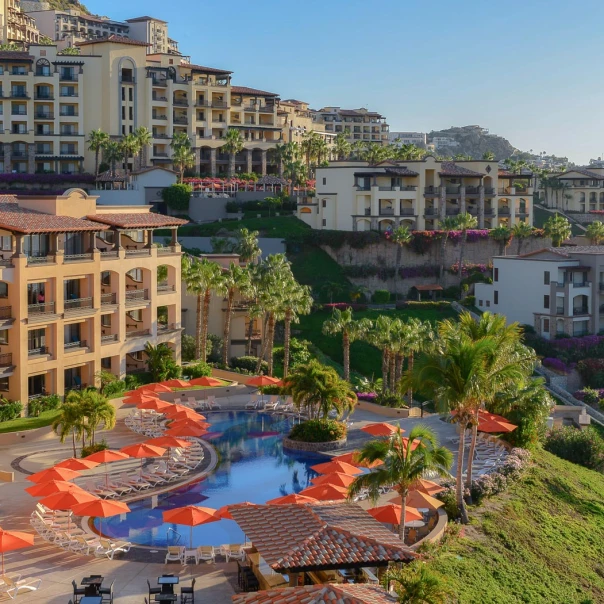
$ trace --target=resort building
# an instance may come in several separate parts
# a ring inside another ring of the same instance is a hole
[[[149,207],[122,207],[98,206],[95,198],[78,189],[72,189],[57,197],[19,197],[5,196],[0,199],[0,296],[5,300],[0,312],[0,390],[5,397],[24,402],[39,395],[55,393],[62,396],[69,390],[95,384],[95,374],[103,368],[119,377],[146,369],[144,348],[146,343],[165,343],[173,349],[176,360],[180,360],[181,254],[175,231],[185,221],[149,212]],[[171,244],[160,248],[151,244],[155,228],[172,228]]]
[[[168,22],[159,19],[147,16],[135,18],[126,20],[130,27],[130,37],[136,40],[144,42],[148,45],[147,54],[178,54],[178,43],[168,36]]]
[[[26,44],[33,44],[38,43],[40,33],[36,26],[34,19],[22,11],[20,5],[19,0],[0,0],[0,44],[5,44],[14,42]]]
[[[454,216],[467,211],[478,218],[478,228],[491,228],[523,222],[533,223],[532,195],[532,174],[514,174],[498,170],[497,162],[481,161],[438,161],[432,156],[427,156],[421,160],[409,161],[385,161],[372,166],[366,161],[337,161],[324,168],[317,168],[316,196],[298,204],[297,216],[315,229],[352,230],[388,230],[403,224],[414,230],[438,230],[439,221],[446,216]]]
[[[389,142],[399,145],[414,145],[421,148],[426,148],[427,137],[426,133],[416,132],[391,132],[389,134]]]
[[[389,141],[389,127],[384,116],[376,112],[371,112],[364,108],[349,110],[338,107],[325,107],[319,110],[313,110],[312,113],[314,122],[324,128],[325,132],[337,134],[344,133],[349,143],[362,142],[371,142],[386,145]]]
[[[336,135],[334,131],[326,132],[324,123],[313,121],[312,112],[309,108],[308,103],[292,99],[280,101],[278,114],[280,118],[284,142],[294,142],[301,143],[305,135],[311,131],[317,132],[330,146],[334,143]]]
[[[542,180],[538,184],[538,191],[540,199],[550,207],[554,207],[564,211],[579,212],[586,212],[604,210],[604,168],[590,167],[588,168],[575,168],[550,177],[545,184]]]
[[[580,336],[597,333],[604,329],[604,246],[567,247],[548,248],[518,256],[494,257],[493,262],[493,284],[476,283],[475,288],[476,304],[479,309],[505,315],[509,322],[515,321],[533,326],[539,335],[549,339],[561,334]]]
[[[258,356],[262,341],[262,321],[260,317],[250,318],[249,312],[252,304],[237,295],[235,300],[230,329],[229,358],[250,355]],[[211,297],[208,324],[208,332],[223,338],[227,305],[226,298],[213,292]],[[182,326],[185,333],[191,336],[196,336],[197,296],[190,294],[186,291],[186,284],[182,283]],[[210,254],[200,256],[216,263],[223,269],[227,269],[231,263],[241,266],[238,254]]]

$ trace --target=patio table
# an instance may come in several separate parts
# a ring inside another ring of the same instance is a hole
[[[102,604],[102,597],[100,596],[84,596],[79,600],[79,604]]]

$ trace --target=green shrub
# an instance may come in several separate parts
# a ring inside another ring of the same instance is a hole
[[[476,297],[472,295],[468,296],[466,296],[461,302],[461,304],[465,307],[472,307],[476,305]]]
[[[231,358],[230,364],[234,369],[238,369],[246,371],[251,373],[255,373],[257,364],[258,358],[254,356],[243,356],[239,357],[235,357]],[[261,372],[265,373],[268,372],[268,363],[263,360],[261,364]]]
[[[218,362],[222,361],[223,338],[215,334],[208,334],[208,338],[207,345],[208,343],[207,354],[207,362],[211,363]]]
[[[591,388],[584,388],[583,391],[583,402],[591,406],[597,406],[600,400],[599,391]]]
[[[552,430],[548,435],[544,444],[544,449],[563,459],[594,470],[601,469],[604,463],[604,440],[593,427],[589,427],[583,430],[579,430],[570,426],[566,426],[561,428]]]
[[[294,426],[289,434],[289,438],[293,440],[305,442],[329,442],[341,439],[346,436],[346,425],[336,420],[309,420]]]
[[[443,297],[449,299],[455,299],[455,300],[459,299],[460,295],[460,291],[461,291],[459,286],[449,286],[443,290]]]
[[[390,300],[390,292],[387,290],[376,290],[372,296],[372,301],[376,304],[387,304]]]
[[[181,343],[181,357],[183,362],[190,362],[195,360],[195,338],[192,336],[186,334],[182,334]]]
[[[291,370],[298,366],[309,362],[312,356],[309,348],[310,342],[303,340],[299,340],[296,338],[291,338],[290,343],[289,368]],[[278,349],[274,356],[275,361],[281,365],[284,363],[284,349]]]
[[[282,393],[282,389],[280,386],[274,385],[270,385],[268,386],[260,387],[259,390],[265,395],[278,395]]]
[[[39,416],[41,412],[57,409],[61,404],[61,400],[59,396],[55,394],[44,396],[31,400],[28,405],[28,416],[33,417]]]
[[[178,211],[183,211],[187,212],[189,208],[189,201],[191,196],[192,190],[191,186],[186,184],[180,184],[176,183],[168,187],[164,188],[161,193],[163,201],[167,204],[170,209]]]
[[[440,492],[435,495],[435,497],[444,503],[444,509],[447,514],[449,520],[455,520],[460,517],[459,508],[457,504],[456,492],[454,486],[448,486],[445,490]]]
[[[130,374],[125,376],[124,381],[126,390],[133,390],[145,384],[152,383],[151,375],[148,371],[135,374]]]
[[[103,394],[109,399],[118,397],[126,391],[126,383],[122,380],[116,380],[107,384],[106,384],[103,390]]]
[[[212,368],[209,364],[202,362],[201,362],[183,367],[183,371],[190,379],[194,379],[204,377],[210,377],[212,372]]]
[[[23,406],[21,402],[17,401],[9,401],[3,398],[0,404],[0,422],[8,421],[19,418],[23,410]]]
[[[374,402],[379,405],[394,408],[406,408],[407,406],[404,400],[401,396],[391,393],[387,393],[379,392],[375,398]]]
[[[89,445],[82,447],[81,452],[81,457],[84,458],[95,453],[99,451],[105,450],[109,448],[107,442],[103,439],[102,441],[98,442],[93,445]]]

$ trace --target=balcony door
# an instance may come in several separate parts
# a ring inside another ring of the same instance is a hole
[[[48,234],[32,234],[24,237],[24,251],[26,256],[31,257],[44,257],[48,255],[50,251],[50,239]]]

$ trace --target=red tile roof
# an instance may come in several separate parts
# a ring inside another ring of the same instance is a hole
[[[0,204],[9,203],[17,203],[17,198],[15,195],[5,194],[4,195],[0,195]]]
[[[32,210],[19,207],[16,203],[0,203],[0,228],[13,232],[24,233],[41,233],[62,232],[95,231],[105,230],[107,226],[86,220],[72,217],[52,215],[39,212]]]
[[[89,220],[108,225],[113,227],[126,229],[153,228],[176,226],[187,224],[188,221],[155,213],[116,213],[112,214],[98,214],[87,216]]]
[[[34,58],[28,52],[18,51],[0,51],[0,60],[30,61],[33,62]]]
[[[195,72],[195,71],[204,73],[213,74],[229,74],[234,73],[231,71],[198,65],[192,64],[180,64],[179,67],[184,68],[190,69]]]
[[[478,177],[485,176],[485,174],[473,171],[458,165],[453,162],[441,162],[441,169],[438,173],[442,176],[467,176]]]
[[[260,90],[243,86],[232,86],[231,91],[232,94],[245,94],[269,97],[276,97],[280,95],[274,93]]]
[[[400,176],[418,176],[418,172],[413,171],[404,166],[399,167],[385,167],[385,174],[390,174]]]
[[[145,46],[146,47],[151,45],[148,43],[113,34],[105,38],[96,38],[92,40],[88,41],[77,42],[77,46],[106,43],[110,42],[123,44],[130,45]]]
[[[391,604],[398,602],[396,598],[377,585],[363,584],[318,584],[292,588],[276,588],[268,590],[248,593],[242,593],[232,596],[233,604]]]
[[[277,572],[299,571],[313,569],[347,568],[351,566],[387,565],[389,561],[411,561],[416,555],[405,546],[395,534],[389,531],[357,504],[325,502],[313,504],[271,506],[267,505],[248,506],[230,510],[231,514],[270,567]]]
[[[364,116],[377,117],[382,118],[383,116],[376,112],[367,111],[353,110],[341,109],[339,112],[341,115],[363,117]]]
[[[604,179],[604,175],[593,172],[584,168],[575,168],[567,170],[566,172],[557,175],[557,178],[561,178],[570,173],[575,172],[594,180],[596,179],[600,180]]]

